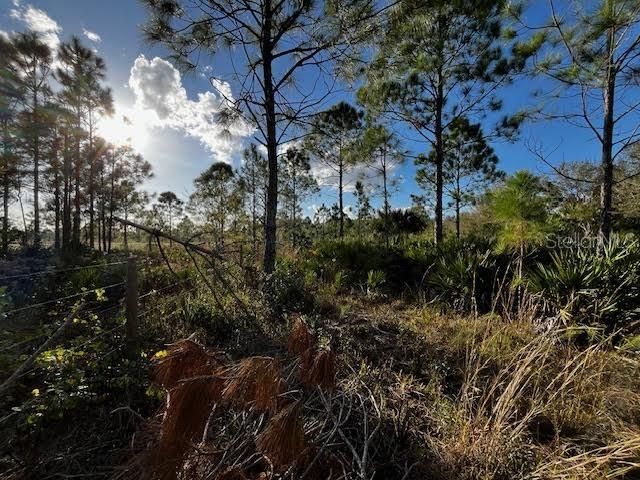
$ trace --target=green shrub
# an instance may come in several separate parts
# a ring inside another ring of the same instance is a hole
[[[289,312],[308,312],[313,306],[313,298],[308,288],[305,280],[306,276],[304,270],[294,262],[286,259],[282,259],[277,262],[275,272],[265,281],[265,296],[269,304],[276,314],[280,315]]]
[[[462,244],[441,249],[439,258],[428,278],[428,284],[436,297],[461,312],[484,312],[488,309],[491,302],[493,291],[493,282],[497,268],[496,256],[489,250],[479,250],[475,246]]]
[[[318,242],[311,251],[311,256],[307,261],[307,268],[314,273],[317,278],[326,283],[335,281],[336,275],[341,272],[341,280],[343,288],[360,289],[366,289],[370,271],[375,271],[381,272],[385,279],[385,286],[392,291],[400,291],[409,286],[418,286],[426,268],[421,258],[408,256],[405,250],[398,246],[387,248],[382,244],[364,242],[352,240],[343,241],[326,241]]]
[[[630,328],[640,317],[640,249],[637,241],[613,237],[600,253],[593,247],[575,247],[562,249],[552,252],[549,264],[540,262],[529,272],[527,286],[533,292],[539,294],[544,301],[547,313],[556,316],[565,323],[586,326],[603,326],[607,332]]]
[[[385,275],[383,271],[377,270],[369,270],[367,277],[367,295],[374,295],[378,293],[381,289],[385,282]]]

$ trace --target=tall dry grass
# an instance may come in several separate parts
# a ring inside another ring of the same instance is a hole
[[[486,343],[491,337],[487,336],[469,346],[465,366],[465,379],[458,396],[451,403],[452,415],[448,418],[439,418],[444,435],[432,437],[428,441],[443,470],[459,478],[479,479],[514,478],[622,478],[630,472],[640,473],[640,430],[624,423],[607,407],[614,391],[618,401],[627,402],[627,409],[637,401],[637,395],[620,385],[613,391],[611,383],[611,368],[617,367],[602,343],[580,350],[559,342],[563,332],[554,328],[534,338],[514,354],[511,360],[496,372],[492,371],[486,358]]]

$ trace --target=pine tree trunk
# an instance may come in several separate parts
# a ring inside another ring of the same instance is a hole
[[[295,249],[296,243],[296,218],[297,202],[296,181],[295,179],[297,174],[294,168],[292,183],[292,201],[291,224],[291,237],[292,245]]]
[[[273,16],[271,0],[265,0],[264,5],[264,12],[261,45],[261,49],[263,68],[264,98],[265,108],[266,134],[268,169],[268,177],[265,226],[265,251],[263,263],[264,273],[269,274],[275,270],[276,252],[277,228],[278,184],[277,143],[277,122],[275,108],[275,95],[272,72],[272,51],[273,47],[271,37]]]
[[[608,66],[604,99],[604,110],[602,152],[602,176],[600,206],[600,216],[598,242],[601,248],[608,242],[611,233],[612,225],[613,183],[613,140],[614,118],[615,82],[616,76],[615,69],[612,58],[612,51],[614,47],[614,31],[610,28],[607,38],[607,48],[610,53]]]
[[[460,240],[461,235],[460,220],[460,199],[456,197],[455,201],[456,207],[455,205],[456,211],[456,240]]]
[[[64,250],[68,250],[70,243],[71,221],[70,190],[70,169],[71,171],[69,152],[69,144],[68,134],[65,132],[63,139],[63,195],[62,228],[62,246]]]
[[[61,180],[60,175],[58,152],[58,139],[56,142],[53,153],[55,169],[54,178],[54,248],[57,252],[61,247],[60,222],[61,224],[61,198],[60,200],[61,193],[60,184]]]
[[[126,222],[123,226],[123,239],[125,252],[128,252],[129,248],[128,243],[128,232]],[[124,219],[128,221],[128,208],[124,208]]]
[[[340,158],[339,159],[339,238],[343,240],[344,234],[344,219],[343,196],[343,165],[342,154],[340,150],[339,154]]]
[[[95,226],[94,222],[95,214],[94,210],[95,194],[95,182],[94,178],[95,174],[95,162],[93,146],[93,126],[92,113],[90,110],[89,115],[89,133],[88,137],[89,143],[89,153],[88,157],[89,165],[89,183],[88,187],[89,191],[89,244],[91,249],[95,249]]]
[[[172,211],[171,202],[169,205],[169,235],[172,236]],[[170,244],[169,242],[170,248],[174,245],[173,244],[172,239],[170,237]]]
[[[383,148],[382,166],[384,197],[385,233],[385,243],[387,250],[390,246],[389,231],[389,199],[387,183],[387,176],[386,153],[386,148],[387,147]]]
[[[441,75],[439,75],[437,90],[437,95],[435,103],[435,141],[436,163],[436,178],[435,224],[434,240],[437,246],[443,242],[443,197],[444,177],[443,173],[444,155],[442,114],[444,105],[443,92],[443,83]]]
[[[2,234],[2,255],[6,256],[8,253],[9,237],[8,239],[9,229],[9,221],[8,217],[9,213],[10,174],[9,143],[9,129],[8,120],[6,117],[3,121],[3,156],[4,158],[2,167],[3,173],[3,211]]]
[[[8,253],[9,239],[8,235],[9,231],[9,224],[8,220],[9,210],[9,195],[10,175],[9,175],[7,162],[5,162],[5,170],[3,176],[3,214],[2,237],[2,253],[5,257]]]
[[[39,248],[41,243],[40,232],[39,190],[39,163],[40,157],[39,146],[39,129],[37,91],[34,89],[34,96],[33,114],[32,118],[33,122],[32,128],[34,128],[34,143],[33,160],[34,164],[33,168],[34,184],[33,196],[34,212],[34,248]]]
[[[72,244],[74,251],[79,251],[81,242],[80,237],[81,208],[80,187],[81,171],[80,148],[80,138],[76,135],[75,142],[75,156],[74,189],[74,203],[73,226]]]
[[[110,254],[112,249],[113,231],[113,225],[114,203],[114,197],[115,185],[114,181],[115,169],[115,160],[112,165],[111,172],[110,190],[109,209],[108,239],[108,248],[107,250]]]
[[[456,181],[455,202],[456,238],[459,241],[461,236],[460,221],[460,209],[461,195],[460,176],[460,172],[459,167],[456,173]]]
[[[255,170],[252,175],[252,232],[253,250],[253,254],[254,260],[257,256],[258,243],[257,234],[257,192],[256,185],[257,179],[256,179]]]
[[[20,187],[18,187],[18,198],[21,214],[23,224],[24,232],[23,242],[23,247],[26,248],[28,243],[28,228],[26,220],[26,217],[24,209],[24,205],[22,201],[22,195]]]

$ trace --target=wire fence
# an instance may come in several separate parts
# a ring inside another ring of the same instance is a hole
[[[100,287],[89,290],[84,290],[78,293],[73,294],[51,300],[41,302],[5,312],[1,315],[5,317],[28,310],[54,304],[58,304],[69,300],[85,296],[91,293],[95,293],[108,290],[114,288],[125,285],[125,282],[120,282]]]
[[[98,263],[90,265],[67,268],[59,269],[49,269],[21,274],[5,276],[0,277],[0,282],[5,282],[25,278],[29,278],[46,275],[51,275],[63,273],[67,273],[91,269],[121,265],[125,265],[127,261],[118,261],[120,262],[102,263]]]
[[[146,271],[148,267],[163,265],[168,269],[164,261],[151,257],[139,259],[130,256],[130,259],[107,262],[97,262],[93,264],[62,268],[48,268],[32,272],[4,276],[0,277],[0,286],[8,281],[57,275],[92,269],[102,269],[106,271],[111,268],[126,266],[124,279],[89,289],[82,289],[76,292],[14,308],[0,313],[0,319],[17,318],[17,314],[22,314],[32,311],[37,312],[39,308],[55,306],[63,308],[62,311],[66,311],[65,317],[72,313],[78,302],[83,302],[82,315],[92,314],[103,319],[117,312],[124,313],[125,323],[119,323],[112,328],[99,331],[79,345],[70,348],[76,349],[83,348],[103,336],[111,334],[126,327],[125,335],[130,336],[137,333],[137,320],[149,318],[152,313],[160,311],[167,304],[162,300],[169,293],[189,293],[197,289],[191,285],[194,279],[187,277],[158,288],[153,288],[141,294],[138,290],[137,274],[139,270]],[[24,348],[47,340],[50,334],[42,333],[18,342],[0,346],[0,353]],[[108,294],[110,305],[105,308],[101,304],[90,307],[86,300],[89,295],[95,294],[97,302],[101,293]],[[151,299],[157,299],[159,304],[151,306],[139,314],[137,310],[139,305],[145,306]],[[129,311],[132,301],[135,307],[132,319]],[[130,269],[135,269],[135,273],[132,277]],[[131,322],[136,322],[132,330]]]

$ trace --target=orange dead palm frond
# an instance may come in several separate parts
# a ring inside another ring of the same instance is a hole
[[[314,348],[316,341],[306,324],[300,317],[296,317],[293,327],[289,335],[287,344],[288,350],[291,355],[302,355]]]
[[[286,407],[276,415],[270,419],[265,429],[257,438],[256,445],[259,451],[269,458],[275,468],[279,469],[289,466],[301,456],[305,449],[304,434],[304,423],[301,414],[302,406],[302,402],[296,402]]]
[[[168,479],[175,478],[175,472],[181,467],[185,454],[191,445],[191,441],[198,441],[202,438],[204,429],[214,404],[220,400],[223,387],[223,381],[220,377],[212,376],[205,376],[188,379],[180,382],[169,392],[165,414],[163,419],[156,465],[157,479]]]
[[[334,391],[336,384],[336,357],[332,350],[328,349],[322,349],[317,352],[308,368],[301,368],[301,382],[306,386],[318,386],[328,391]]]
[[[156,360],[156,364],[154,368],[153,377],[157,383],[168,389],[172,388],[182,379],[203,375],[208,375],[216,368],[222,365],[222,359],[218,353],[214,351],[209,351],[197,343],[189,339],[185,339],[172,344],[167,350],[167,354],[163,357]]]
[[[226,370],[225,375],[227,384],[222,394],[223,399],[243,408],[251,407],[258,411],[267,411],[277,408],[278,397],[284,391],[282,378],[276,360],[269,357],[250,357],[240,361]]]
[[[249,480],[249,477],[246,476],[243,470],[239,467],[230,467],[215,477],[216,480]]]

